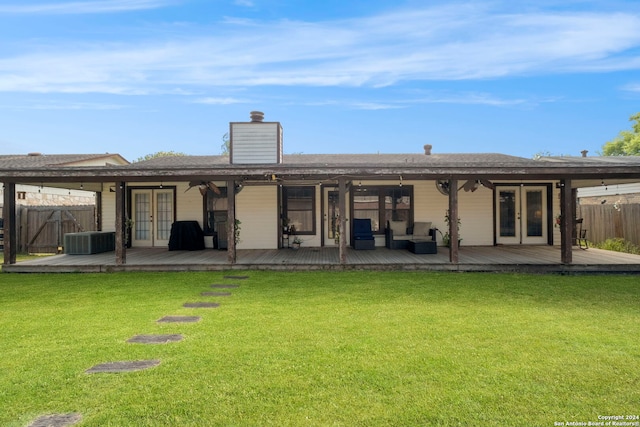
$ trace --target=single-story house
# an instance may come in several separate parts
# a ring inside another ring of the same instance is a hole
[[[4,264],[15,264],[15,221],[12,217],[16,184],[33,184],[64,188],[81,188],[95,192],[100,215],[99,226],[102,231],[115,233],[115,265],[126,264],[126,249],[140,247],[169,247],[175,222],[202,229],[205,247],[225,248],[229,264],[235,263],[237,249],[276,249],[290,246],[294,238],[302,240],[305,247],[338,247],[341,263],[346,262],[347,246],[357,247],[353,227],[355,220],[366,219],[371,228],[372,242],[367,248],[394,247],[390,234],[411,236],[418,228],[431,231],[419,238],[434,239],[439,246],[449,242],[449,262],[458,263],[459,246],[532,245],[559,246],[561,263],[571,264],[575,233],[576,189],[608,183],[615,184],[640,181],[640,157],[548,157],[529,159],[493,153],[437,154],[430,145],[425,145],[418,154],[284,154],[282,125],[278,122],[266,122],[261,112],[252,112],[250,122],[230,122],[230,150],[229,155],[159,157],[131,164],[118,155],[103,155],[103,163],[82,163],[82,155],[72,163],[63,156],[49,155],[0,156],[0,182],[4,182],[5,230]]]

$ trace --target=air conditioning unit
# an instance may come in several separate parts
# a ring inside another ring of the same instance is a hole
[[[93,231],[89,232],[69,233],[64,235],[64,254],[81,255],[85,255],[113,251],[115,250],[115,232],[104,232]]]

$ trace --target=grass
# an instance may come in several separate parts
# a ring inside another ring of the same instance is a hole
[[[598,415],[638,413],[640,398],[640,288],[635,276],[564,276],[375,272],[253,272],[230,297],[199,297],[200,292],[211,290],[208,284],[224,282],[220,273],[147,273],[28,275],[0,274],[0,323],[2,354],[0,365],[0,426],[23,426],[42,414],[78,412],[83,415],[82,426],[264,426],[334,425],[357,426],[416,425],[550,426],[559,421],[598,421]],[[83,371],[100,362],[160,358],[160,366],[146,371],[118,374],[87,374]],[[144,333],[183,333],[183,342],[161,345],[126,344],[127,338]],[[203,316],[198,324],[159,324],[154,321],[165,315],[196,314]],[[222,303],[218,309],[185,309],[183,302],[213,301]]]

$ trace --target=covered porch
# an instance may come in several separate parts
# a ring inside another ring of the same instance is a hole
[[[437,254],[414,254],[408,251],[381,248],[371,251],[360,251],[346,248],[346,263],[341,263],[339,248],[325,247],[314,247],[298,249],[238,250],[236,263],[229,263],[226,251],[208,249],[197,251],[170,251],[160,248],[132,248],[127,251],[127,264],[117,266],[114,251],[91,255],[54,255],[3,266],[3,272],[104,272],[127,271],[209,271],[232,270],[387,270],[520,272],[546,273],[640,273],[640,256],[591,248],[587,250],[573,249],[573,260],[571,264],[560,263],[560,247],[515,245],[511,246],[472,246],[460,248],[458,263],[451,263],[449,248],[439,246]]]

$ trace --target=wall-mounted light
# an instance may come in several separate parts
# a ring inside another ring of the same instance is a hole
[[[403,183],[403,179],[401,174],[399,177],[400,182],[399,183],[399,187],[402,187]]]

